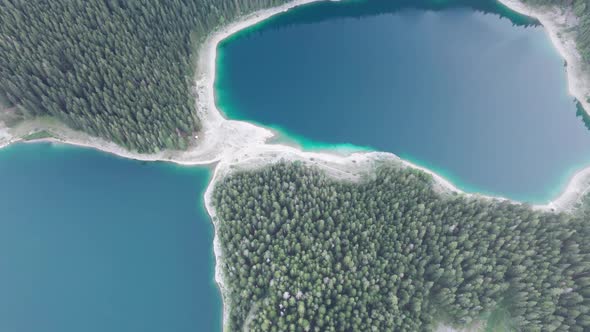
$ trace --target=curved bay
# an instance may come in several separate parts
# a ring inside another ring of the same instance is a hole
[[[493,1],[374,1],[323,2],[300,7],[233,35],[219,45],[216,90],[218,105],[229,117],[252,121],[280,129],[285,136],[306,137],[299,141],[309,148],[315,145],[308,142],[331,144],[346,143],[391,152],[441,173],[465,190],[483,192],[536,203],[545,202],[559,193],[575,170],[590,163],[590,133],[576,115],[576,103],[568,93],[564,62],[537,21],[517,14]]]

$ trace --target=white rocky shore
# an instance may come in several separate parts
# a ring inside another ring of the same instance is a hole
[[[431,171],[405,161],[390,153],[374,152],[359,152],[345,155],[329,151],[321,152],[307,152],[295,147],[282,144],[270,144],[266,142],[276,134],[270,130],[245,122],[225,119],[216,106],[214,86],[217,45],[222,40],[236,32],[292,7],[323,0],[295,0],[285,5],[254,13],[218,30],[207,39],[200,50],[195,92],[198,96],[196,108],[203,125],[203,129],[188,151],[166,151],[148,155],[131,152],[113,143],[72,130],[54,121],[40,120],[23,123],[14,128],[8,128],[0,122],[0,148],[19,141],[25,135],[41,130],[47,130],[57,138],[43,139],[47,141],[93,148],[127,158],[149,161],[167,161],[185,165],[200,165],[217,163],[213,176],[205,194],[205,204],[216,228],[218,220],[211,202],[212,192],[216,181],[237,169],[252,169],[283,160],[297,160],[318,167],[334,178],[354,181],[370,171],[377,161],[394,161],[405,167],[418,168],[432,175],[435,180],[437,190],[487,198],[476,193],[464,193],[447,180]],[[505,5],[521,13],[538,18],[545,27],[554,45],[567,62],[567,67],[570,93],[580,101],[586,111],[590,111],[590,104],[586,101],[590,90],[590,76],[583,64],[574,44],[572,32],[567,29],[577,23],[572,15],[551,10],[534,11],[524,6],[517,0],[500,0]],[[590,167],[576,173],[560,196],[545,205],[537,205],[537,209],[551,211],[571,211],[586,192],[590,191]],[[221,264],[223,257],[216,231],[214,242],[216,261],[216,280],[222,293],[224,304],[224,326],[228,316],[229,300],[226,291]],[[487,197],[491,199],[505,200],[499,197]]]

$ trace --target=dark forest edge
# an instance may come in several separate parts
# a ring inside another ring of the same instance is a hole
[[[109,0],[71,1],[66,0],[46,1],[37,0],[27,1],[8,0],[0,3],[0,89],[2,95],[18,108],[24,118],[48,115],[55,117],[71,127],[112,141],[132,151],[150,153],[165,149],[186,149],[193,134],[199,130],[200,124],[195,111],[195,96],[189,92],[194,83],[196,50],[199,44],[217,27],[248,13],[282,4],[286,0],[215,0],[131,1]]]
[[[217,182],[212,197],[218,218],[217,229],[224,256],[221,264],[228,292],[225,301],[230,306],[228,331],[241,330],[247,320],[249,331],[416,331],[433,330],[442,323],[456,327],[468,327],[502,315],[517,331],[586,331],[590,329],[590,225],[590,199],[574,214],[539,212],[526,205],[455,195],[440,195],[433,190],[432,178],[421,171],[384,164],[358,184],[333,180],[317,169],[296,162],[277,164],[253,171],[234,173]]]
[[[114,142],[132,151],[151,153],[166,149],[185,150],[194,134],[201,128],[195,109],[195,97],[190,91],[193,84],[198,45],[216,28],[248,13],[282,4],[288,0],[219,0],[129,1],[111,0],[69,1],[64,0],[48,1],[35,0],[29,1],[6,0],[0,3],[0,95],[18,108],[19,116],[26,119],[41,116],[53,116],[73,128]],[[580,18],[577,36],[578,47],[586,63],[590,63],[590,8],[584,0],[522,0],[526,3],[537,6],[556,5],[573,10]]]

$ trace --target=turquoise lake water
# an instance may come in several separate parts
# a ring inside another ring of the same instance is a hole
[[[563,62],[534,20],[514,14],[493,1],[392,1],[376,0],[313,4],[293,10],[232,36],[220,46],[216,87],[218,105],[232,118],[245,119],[280,129],[284,140],[295,140],[307,148],[338,147],[361,147],[392,152],[443,174],[464,189],[504,195],[515,199],[542,202],[559,193],[574,170],[590,162],[590,131],[576,114],[576,105],[568,94]],[[31,332],[148,332],[221,331],[222,302],[214,280],[213,228],[203,205],[203,195],[210,177],[209,169],[125,160],[93,150],[47,144],[19,144],[0,150],[0,331]]]
[[[201,201],[210,176],[208,169],[183,167],[161,163],[146,163],[122,159],[92,150],[45,144],[13,145],[0,151],[0,316],[0,332],[131,332],[170,332],[221,331],[222,304],[214,279],[213,227]]]
[[[285,140],[295,140],[308,149],[343,143],[393,153],[438,172],[465,190],[483,192],[536,203],[546,202],[559,193],[575,170],[590,163],[590,132],[576,115],[576,103],[568,93],[564,63],[543,30],[534,20],[517,14],[493,1],[406,1],[374,0],[317,3],[297,8],[234,35],[220,44],[216,85],[217,104],[229,117],[252,121],[279,129]]]

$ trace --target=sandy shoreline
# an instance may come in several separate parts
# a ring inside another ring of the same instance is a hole
[[[519,0],[497,0],[502,4],[514,11],[527,16],[533,17],[539,20],[544,28],[553,45],[567,64],[566,69],[569,93],[581,103],[585,111],[590,115],[590,104],[587,99],[590,98],[590,70],[589,66],[583,63],[582,58],[577,50],[575,42],[575,33],[570,30],[578,23],[578,19],[573,13],[555,9],[548,7],[543,10],[535,10],[524,4]]]
[[[518,0],[497,0],[502,4],[516,12],[533,17],[539,20],[555,48],[566,62],[567,81],[569,93],[579,101],[585,111],[590,115],[590,69],[588,65],[584,64],[575,44],[575,33],[572,31],[578,20],[573,13],[548,7],[546,9],[538,10],[533,9]],[[535,205],[535,208],[552,211],[571,211],[585,194],[590,190],[590,166],[579,170],[572,176],[563,190],[556,198],[544,205]]]
[[[427,169],[402,160],[393,154],[381,152],[365,152],[353,153],[346,156],[328,151],[322,152],[306,152],[293,146],[265,143],[274,135],[272,131],[246,122],[225,119],[216,106],[214,86],[217,49],[218,43],[234,33],[293,7],[322,0],[295,0],[285,5],[251,14],[217,31],[207,38],[200,50],[195,91],[198,95],[196,109],[203,124],[203,128],[195,145],[186,151],[165,151],[155,154],[145,155],[128,151],[113,143],[78,132],[59,124],[49,124],[42,121],[31,121],[12,129],[4,128],[0,122],[0,148],[21,140],[17,138],[37,129],[47,129],[53,133],[58,133],[59,138],[40,140],[74,145],[96,149],[126,158],[149,161],[166,161],[184,165],[200,165],[218,163],[205,193],[205,205],[215,228],[214,249],[216,259],[215,278],[222,295],[224,308],[222,313],[225,327],[230,306],[224,281],[222,266],[223,255],[217,233],[217,217],[211,201],[215,183],[235,169],[252,169],[283,160],[298,160],[318,167],[334,178],[356,181],[362,174],[366,174],[377,161],[390,161],[397,162],[404,167],[416,168],[426,172],[433,176],[437,190],[460,193],[465,195],[504,200],[503,198],[485,196],[474,193],[464,193],[443,177]],[[504,4],[516,11],[539,19],[545,27],[554,45],[567,62],[569,92],[581,101],[586,111],[590,111],[590,107],[583,91],[590,91],[588,79],[583,73],[581,61],[570,36],[559,34],[563,28],[556,13],[534,13],[515,0],[499,0]],[[590,190],[590,166],[577,172],[557,198],[545,205],[538,205],[534,207],[541,210],[570,211],[584,194]]]

